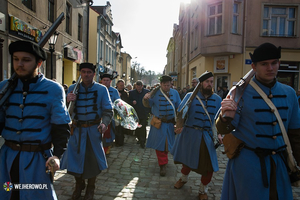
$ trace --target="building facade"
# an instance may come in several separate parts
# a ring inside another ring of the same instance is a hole
[[[120,73],[121,67],[121,58],[120,60],[122,46],[121,41],[121,37],[119,33],[115,33],[112,29],[113,25],[113,19],[112,15],[111,4],[107,1],[105,6],[91,6],[91,9],[98,14],[97,21],[97,35],[94,41],[97,45],[97,57],[96,61],[97,65],[97,79],[99,82],[99,74],[104,73],[111,73],[111,74],[115,72]],[[115,79],[112,84],[115,85]]]
[[[300,0],[288,0],[284,1],[276,0],[258,0],[254,1],[248,0],[201,0],[203,1],[192,0],[190,4],[181,6],[179,17],[179,27],[187,27],[178,29],[180,33],[175,32],[172,37],[176,38],[176,35],[181,34],[181,44],[175,41],[175,58],[177,54],[181,54],[181,59],[175,59],[174,68],[180,69],[178,74],[182,79],[179,86],[184,87],[195,77],[199,77],[204,71],[208,70],[214,72],[215,84],[215,89],[219,86],[226,86],[231,87],[241,79],[251,68],[251,62],[249,52],[253,52],[256,47],[265,42],[269,42],[282,47],[281,62],[277,78],[281,82],[288,84],[296,90],[299,88],[299,68],[300,64],[299,49],[299,25],[300,19],[299,14]],[[184,16],[189,16],[183,21]],[[186,56],[184,50],[187,49]]]
[[[83,16],[86,9],[86,4],[73,0],[64,0],[60,1],[56,0],[45,0],[41,1],[33,0],[10,0],[1,2],[0,4],[7,4],[0,7],[0,18],[4,13],[6,31],[2,32],[2,28],[0,31],[3,49],[6,49],[11,42],[19,40],[29,40],[38,43],[55,20],[64,12],[64,19],[57,29],[58,37],[52,57],[51,56],[50,48],[48,42],[43,46],[47,53],[47,59],[39,70],[39,72],[44,74],[48,78],[56,79],[60,83],[65,83],[70,85],[77,76],[77,65],[83,62],[83,27],[84,21]],[[1,79],[7,79],[12,75],[13,71],[11,65],[11,59],[8,51],[4,51],[1,53],[2,59]]]

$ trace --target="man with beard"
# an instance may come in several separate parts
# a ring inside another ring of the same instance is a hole
[[[62,160],[62,169],[67,169],[67,172],[75,177],[76,182],[75,189],[72,195],[72,200],[80,199],[82,190],[85,188],[85,179],[88,179],[84,200],[89,200],[93,199],[95,187],[96,177],[103,170],[107,168],[107,164],[101,142],[101,135],[106,129],[111,120],[113,114],[111,101],[106,87],[98,83],[94,82],[95,70],[95,66],[91,63],[81,63],[79,67],[82,81],[78,86],[78,95],[76,95],[72,92],[75,86],[74,84],[69,87],[67,98],[67,102],[76,101],[75,109],[72,115],[72,130],[73,134],[70,138],[67,150]]]
[[[115,139],[116,131],[115,122],[112,120],[108,127],[108,129],[104,132],[103,139],[103,145],[105,153],[107,156],[110,152],[110,149]],[[107,87],[110,97],[112,104],[113,104],[115,100],[120,99],[120,97],[119,93],[117,89],[113,87],[111,87],[111,84],[113,77],[111,74],[105,73],[103,75],[102,73],[100,77],[101,79],[101,84],[102,84]]]
[[[166,166],[168,162],[168,153],[172,148],[175,140],[174,127],[176,115],[176,111],[181,101],[179,94],[175,89],[171,89],[171,84],[172,78],[169,76],[165,75],[160,78],[160,87],[156,88],[150,93],[148,93],[144,96],[143,101],[144,106],[151,107],[151,111],[153,114],[153,118],[159,119],[161,122],[160,128],[154,125],[151,125],[147,142],[146,147],[155,149],[157,155],[158,161],[160,168],[160,175],[165,177],[166,173]]]
[[[191,170],[202,175],[199,191],[199,199],[202,200],[207,199],[208,188],[208,184],[211,180],[213,172],[219,171],[216,151],[214,145],[212,126],[214,123],[214,118],[221,105],[221,99],[217,94],[213,93],[213,74],[207,71],[199,77],[200,89],[191,103],[184,126],[176,128],[175,132],[178,134],[175,140],[173,148],[171,151],[175,164],[182,164],[181,177],[174,186],[176,189],[180,189],[188,180],[188,176]],[[193,93],[188,93],[180,104],[179,109],[185,104],[187,100]]]
[[[65,149],[68,138],[70,134],[69,127],[70,118],[65,105],[65,92],[60,84],[45,78],[43,74],[39,74],[38,70],[44,60],[46,60],[46,54],[43,48],[34,43],[27,41],[18,41],[9,44],[9,51],[12,57],[14,71],[17,75],[16,86],[4,105],[0,110],[0,130],[5,142],[0,151],[0,183],[39,184],[46,184],[45,190],[0,190],[0,197],[4,200],[13,199],[45,199],[50,200],[57,198],[53,188],[53,181],[50,174],[45,173],[46,166],[49,166],[49,160],[55,160],[54,169],[55,171],[59,169],[60,162],[59,160]],[[0,88],[7,84],[7,80],[0,83]],[[52,152],[52,144],[54,148]]]

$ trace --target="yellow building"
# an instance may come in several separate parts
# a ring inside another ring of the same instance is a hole
[[[300,0],[287,0],[283,2],[279,0],[268,0],[270,1],[257,0],[253,1],[249,0],[201,0],[203,1],[192,0],[190,4],[186,5],[182,4],[179,15],[179,23],[177,31],[174,31],[173,36],[175,39],[175,50],[174,54],[175,58],[174,69],[178,69],[178,75],[181,79],[178,86],[185,87],[195,77],[199,77],[204,71],[208,70],[214,72],[215,84],[215,88],[226,85],[230,88],[244,76],[251,68],[251,63],[249,52],[253,52],[254,49],[264,42],[269,42],[282,47],[281,62],[277,77],[278,81],[288,84],[296,90],[299,88],[299,64],[300,66],[299,48],[300,42],[298,38],[300,33],[298,26],[300,20],[298,10],[299,10]],[[187,65],[184,64],[184,59],[187,59]]]
[[[19,40],[30,40],[34,42],[38,42],[44,36],[46,32],[60,15],[64,12],[64,19],[57,29],[58,36],[56,44],[54,46],[53,54],[51,57],[51,51],[50,46],[47,41],[44,47],[47,53],[47,59],[39,70],[39,72],[44,74],[49,79],[54,78],[60,83],[67,83],[69,86],[76,77],[77,65],[83,61],[83,54],[84,50],[83,45],[84,37],[84,15],[86,7],[78,1],[74,0],[68,1],[64,0],[60,1],[43,1],[29,0],[25,1],[19,0],[10,0],[6,1],[1,1],[1,6],[7,6],[7,13],[4,13],[5,21],[9,24],[5,28],[7,35],[4,39],[3,43],[6,49],[11,42]],[[12,73],[9,51],[4,51],[0,54],[5,59],[1,59],[3,66],[2,70],[3,74],[3,79],[9,78]],[[74,9],[79,7],[82,9]]]

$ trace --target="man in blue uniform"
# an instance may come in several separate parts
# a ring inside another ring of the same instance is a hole
[[[280,127],[274,112],[266,103],[255,89],[249,83],[244,92],[242,98],[238,105],[233,100],[228,97],[222,101],[222,105],[221,112],[216,122],[217,130],[222,134],[226,134],[230,132],[237,138],[244,142],[245,146],[237,157],[228,161],[224,179],[221,200],[252,199],[265,199],[292,200],[293,197],[291,185],[286,164],[286,147]],[[250,53],[252,64],[252,68],[256,73],[252,80],[257,84],[276,107],[282,120],[290,141],[295,159],[299,166],[300,160],[300,116],[297,99],[294,89],[289,86],[280,83],[276,81],[276,77],[280,64],[281,48],[269,43],[264,43],[255,49],[253,54]],[[230,121],[223,117],[224,112],[232,110],[236,112],[234,119]]]
[[[143,82],[141,80],[137,80],[135,84],[136,84],[136,89],[129,91],[129,103],[130,103],[137,113],[139,120],[139,124],[142,126],[134,131],[137,138],[141,148],[145,148],[146,136],[146,127],[148,123],[149,114],[150,112],[150,108],[145,107],[143,104],[143,97],[149,92],[151,92],[149,90],[144,88],[143,86]]]
[[[112,120],[108,127],[108,130],[104,133],[103,138],[103,144],[105,152],[108,155],[110,153],[110,149],[115,139],[116,129],[115,122],[113,121]],[[107,87],[112,102],[113,104],[115,100],[120,99],[119,93],[117,89],[113,87],[111,87],[111,82],[113,78],[114,77],[110,74],[105,73],[100,76],[102,84]]]
[[[160,168],[160,175],[165,177],[166,173],[166,166],[168,162],[168,153],[172,148],[174,143],[175,137],[174,128],[176,113],[176,111],[181,101],[179,94],[176,90],[171,88],[172,77],[165,75],[160,78],[160,86],[158,89],[154,89],[153,92],[146,94],[143,99],[143,104],[147,107],[151,107],[151,111],[154,117],[158,118],[161,122],[161,126],[159,128],[151,125],[146,146],[148,148],[152,148],[156,150],[158,161]]]
[[[0,126],[2,137],[6,140],[0,151],[0,183],[12,184],[16,183],[23,184],[46,184],[45,190],[21,190],[13,189],[12,191],[0,190],[0,198],[4,200],[13,199],[57,199],[52,183],[51,176],[45,172],[45,166],[48,166],[51,159],[55,159],[55,170],[59,169],[59,160],[64,151],[68,138],[70,134],[69,127],[70,118],[65,105],[65,93],[61,85],[45,78],[43,74],[39,74],[38,70],[44,60],[46,60],[46,52],[36,44],[28,41],[19,41],[9,44],[9,51],[12,56],[14,70],[17,76],[16,85],[11,95],[1,109],[0,120]],[[8,82],[3,80],[0,84],[0,89]],[[51,151],[52,143],[55,148]]]
[[[183,128],[178,127],[175,132],[178,133],[172,151],[174,161],[176,164],[181,163],[182,167],[181,171],[182,175],[181,177],[174,186],[175,188],[180,189],[188,180],[188,176],[191,170],[202,175],[199,191],[199,199],[202,200],[207,199],[208,188],[208,184],[211,180],[213,173],[214,172],[218,171],[218,164],[216,151],[214,145],[214,137],[212,128],[215,116],[221,105],[221,99],[217,94],[213,93],[213,74],[210,72],[205,72],[199,77],[200,89],[191,104],[187,114],[187,118]],[[190,91],[185,97],[178,108],[183,106],[192,94]],[[202,107],[201,101],[203,103]]]
[[[72,93],[75,85],[71,85],[69,88],[69,92],[67,96],[67,102],[76,101],[75,109],[72,115],[72,129],[73,135],[70,137],[68,147],[62,161],[62,169],[67,169],[67,173],[74,175],[76,182],[75,189],[72,195],[73,200],[80,198],[81,192],[85,187],[85,179],[88,179],[88,183],[84,199],[89,200],[93,199],[95,186],[96,176],[103,170],[107,168],[107,163],[101,141],[103,132],[107,129],[107,127],[111,120],[113,114],[112,109],[112,105],[107,88],[99,83],[94,82],[95,70],[95,66],[91,63],[82,63],[80,66],[80,72],[82,81],[79,85],[78,95]]]

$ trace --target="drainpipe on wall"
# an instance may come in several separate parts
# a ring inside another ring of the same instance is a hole
[[[246,49],[245,51],[246,43],[246,30],[247,14],[247,0],[246,0],[242,3],[244,3],[244,8],[243,23],[243,34],[242,49],[243,57],[242,66],[244,66],[242,71],[243,73],[241,77],[243,77],[245,73],[246,74],[247,73],[245,69],[245,64],[246,54],[245,56]]]

